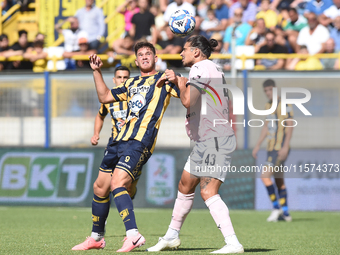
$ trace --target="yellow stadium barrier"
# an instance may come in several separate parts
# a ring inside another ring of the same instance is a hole
[[[242,70],[245,69],[245,64],[246,60],[251,59],[284,59],[301,58],[305,58],[311,55],[301,54],[255,54],[251,56],[239,55],[235,57],[242,60]],[[321,59],[331,59],[338,58],[340,62],[340,52],[338,53],[330,53],[318,54],[312,55],[315,57]],[[157,54],[163,60],[180,60],[183,58],[178,54]],[[210,59],[231,59],[231,54],[212,54]],[[7,58],[0,56],[0,61],[18,61],[23,60],[23,56],[15,56]],[[48,57],[47,60],[52,60],[54,64],[54,69],[53,67],[52,73],[57,71],[56,65],[57,61],[62,60],[63,57]],[[71,58],[77,60],[88,60],[88,55],[78,55]],[[121,60],[135,56],[116,55],[114,59],[117,60]],[[99,57],[104,61],[108,60],[109,56],[106,54],[98,54]]]

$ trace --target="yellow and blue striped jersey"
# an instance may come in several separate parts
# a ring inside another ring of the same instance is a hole
[[[104,117],[110,112],[112,125],[112,131],[110,139],[115,139],[118,134],[120,131],[126,120],[127,112],[127,103],[126,101],[122,101],[120,102],[115,102],[108,104],[101,104],[101,106],[99,110],[99,114]]]
[[[119,86],[112,89],[111,92],[114,101],[127,101],[128,106],[126,124],[123,126],[121,131],[116,138],[115,141],[124,140],[122,141],[137,140],[143,143],[149,150],[152,153],[154,149],[156,142],[158,131],[165,111],[170,102],[170,97],[175,97],[179,98],[179,90],[173,83],[165,84],[160,87],[156,86],[157,81],[165,74],[161,72],[157,72],[155,75],[139,76],[129,79]]]
[[[268,140],[267,147],[267,151],[273,151],[273,150],[277,151],[281,149],[283,145],[285,139],[286,129],[281,123],[283,120],[293,118],[293,110],[292,105],[288,104],[286,108],[287,109],[286,114],[287,115],[281,115],[281,101],[279,97],[277,107],[275,111],[267,117],[267,119],[271,119],[274,121],[268,121],[267,126],[268,124],[268,128],[267,139]],[[268,102],[265,107],[266,110],[270,109],[272,104],[272,102]]]

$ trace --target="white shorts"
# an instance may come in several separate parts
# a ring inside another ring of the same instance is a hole
[[[229,168],[231,163],[232,156],[232,152],[236,149],[236,139],[234,135],[231,136],[214,138],[213,138],[200,142],[196,142],[196,143],[185,165],[184,170],[197,177],[210,177],[215,178],[224,182]]]

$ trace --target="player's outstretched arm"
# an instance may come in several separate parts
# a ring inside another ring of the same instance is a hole
[[[106,103],[110,103],[115,101],[112,95],[110,90],[106,85],[103,79],[100,67],[101,68],[103,64],[101,59],[100,58],[100,57],[95,54],[93,54],[89,56],[90,65],[93,71],[93,75],[97,92],[98,98],[100,102],[106,104]]]
[[[100,139],[100,133],[103,126],[104,121],[105,117],[100,115],[98,112],[95,118],[94,131],[94,133],[91,139],[91,143],[94,147],[95,146],[98,144],[98,140]]]

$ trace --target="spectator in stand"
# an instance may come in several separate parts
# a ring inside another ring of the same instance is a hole
[[[98,50],[100,43],[101,38],[104,36],[105,32],[105,23],[104,18],[103,11],[95,6],[94,1],[95,0],[85,0],[86,4],[85,7],[82,8],[77,11],[75,15],[78,18],[79,24],[80,29],[86,31],[88,35],[88,40],[89,44],[89,48]]]
[[[118,65],[120,64],[124,66],[128,66],[130,68],[135,68],[136,66],[135,64],[134,51],[133,49],[135,42],[131,36],[127,34],[124,38],[120,38],[114,42],[112,46],[113,50],[107,53],[109,57],[108,62],[110,65],[115,59],[116,55],[123,55],[127,56],[123,58],[118,61]]]
[[[126,1],[116,8],[116,12],[124,15],[125,23],[125,31],[128,32],[129,32],[132,26],[132,17],[137,13],[140,11],[137,4],[137,0],[126,0]]]
[[[334,40],[335,44],[335,52],[339,52],[340,50],[340,16],[337,16],[334,20],[333,22],[334,26],[335,27],[331,29],[330,34],[331,38]]]
[[[64,37],[64,48],[66,52],[72,52],[80,50],[78,42],[80,38],[88,38],[88,35],[86,31],[80,29],[79,26],[79,22],[77,18],[73,16],[68,18],[62,22],[55,25],[55,28],[58,33],[63,35]],[[62,26],[67,22],[71,23],[70,24],[70,29],[62,29]]]
[[[218,44],[214,49],[212,53],[213,54],[223,54],[227,53],[223,48],[223,38],[221,34],[217,32],[216,32],[212,34],[211,39],[215,39],[218,43]],[[212,59],[212,63],[213,62],[222,68],[226,71],[230,70],[230,60],[228,59]]]
[[[219,26],[219,20],[216,18],[214,10],[210,9],[207,12],[207,19],[203,20],[200,25],[201,32],[201,36],[202,35],[209,39],[212,34],[211,29],[213,29]]]
[[[307,4],[305,10],[305,14],[312,12],[319,16],[320,15],[327,9],[331,6],[332,6],[333,2],[332,0],[310,0]]]
[[[25,30],[20,30],[18,33],[19,37],[18,42],[14,43],[10,48],[8,51],[4,52],[3,56],[7,58],[13,56],[23,56],[24,53],[29,53],[31,52],[33,48],[33,44],[29,42],[28,43],[27,35],[27,31]],[[32,70],[33,65],[30,61],[26,61],[25,60],[21,61],[15,61],[11,62],[8,66],[9,69],[27,69]]]
[[[97,53],[97,50],[93,49],[90,48],[90,44],[88,43],[88,39],[84,37],[83,37],[78,40],[79,48],[79,50],[72,52],[64,52],[63,55],[64,58],[71,58],[74,56],[80,56],[78,55],[88,56]],[[86,60],[76,60],[76,67],[79,68],[90,68],[90,65],[88,59]]]
[[[210,8],[211,10],[213,6],[213,0],[205,0],[201,1],[197,7],[197,15],[204,19],[208,18],[207,17],[207,12]]]
[[[258,53],[262,53],[265,54],[269,53],[278,54],[287,54],[288,52],[286,47],[280,45],[275,42],[275,36],[274,32],[270,31],[266,33],[265,40],[265,45],[263,45],[260,49]],[[285,65],[285,60],[283,59],[257,59],[256,61],[256,65],[260,65],[265,67],[263,68],[269,70],[274,70],[283,69]]]
[[[154,15],[155,19],[155,24],[157,31],[161,31],[167,24],[164,20],[164,16],[162,12],[160,11],[160,7],[157,5],[152,5],[150,8],[150,12]]]
[[[264,19],[257,19],[255,25],[255,26],[249,33],[245,43],[247,45],[253,45],[255,48],[255,53],[257,53],[262,46],[265,45],[265,36],[268,31],[268,29],[266,28]]]
[[[309,13],[308,16],[308,26],[304,27],[299,33],[297,40],[297,49],[299,52],[300,46],[305,45],[307,48],[309,53],[312,55],[319,53],[323,53],[325,50],[325,42],[331,37],[327,28],[320,24],[319,25],[318,19],[315,13]]]
[[[228,6],[224,3],[224,0],[214,0],[214,3],[216,8],[214,9],[216,18],[219,20],[219,24],[215,27],[208,29],[209,32],[221,32],[223,33],[226,29],[228,25],[229,14],[229,10]]]
[[[168,5],[164,13],[164,21],[165,21],[167,25],[171,16],[175,11],[179,9],[183,9],[188,11],[194,16],[196,16],[196,11],[194,6],[190,3],[183,0],[174,0],[173,2]]]
[[[1,36],[0,34],[0,57],[4,56],[4,53],[9,50],[9,45],[8,36],[6,34],[2,34]],[[5,61],[0,61],[0,71],[1,71],[8,68],[9,62]]]
[[[326,59],[321,59],[322,64],[324,69],[329,70],[338,69],[338,59],[336,58],[324,58]],[[330,38],[326,41],[325,46],[325,53],[335,53],[335,43],[333,39],[331,38]]]
[[[287,24],[283,29],[283,34],[279,36],[283,36],[288,42],[290,46],[294,52],[297,52],[297,41],[298,35],[302,28],[308,26],[307,19],[303,16],[298,14],[297,10],[295,8],[291,8],[288,10],[289,18]],[[279,41],[282,38],[278,38]]]
[[[242,22],[247,23],[248,23],[253,26],[256,19],[257,8],[256,4],[255,4],[249,0],[239,0],[239,2],[234,3],[229,10],[229,18],[233,19],[234,17],[234,13],[235,9],[242,8],[243,10],[243,15]]]
[[[40,41],[45,42],[45,35],[39,32],[38,32],[35,38],[34,43],[36,41]]]
[[[297,53],[302,54],[306,55],[300,58],[288,59],[286,66],[286,69],[289,70],[303,71],[310,70],[320,70],[324,69],[319,59],[313,56],[309,56],[307,46],[303,45],[301,45],[299,51]]]
[[[158,42],[157,44],[163,48],[159,50],[157,50],[157,54],[178,54],[182,52],[184,44],[185,44],[185,39],[174,35],[171,31],[168,25],[165,29],[165,30],[167,37],[166,39]],[[178,68],[183,67],[182,62],[181,60],[170,60],[168,61],[167,61],[170,66]]]
[[[127,35],[123,38],[121,38],[115,41],[114,42],[112,46],[114,54],[124,55],[128,55],[129,56],[134,54],[133,48],[134,44],[134,40],[133,39],[130,35]]]
[[[261,1],[260,10],[256,15],[256,19],[263,18],[265,21],[266,27],[271,30],[273,31],[275,28],[277,24],[278,19],[277,14],[274,10],[269,9],[270,4],[270,0],[263,0]]]
[[[331,24],[336,17],[340,15],[340,0],[333,0],[333,5],[332,5],[323,12],[324,13],[320,15],[320,22],[322,25],[327,27],[327,26]]]
[[[143,37],[147,37],[147,40],[153,44],[156,44],[157,40],[157,32],[155,26],[155,17],[150,13],[149,8],[149,4],[147,0],[138,0],[138,5],[140,9],[140,12],[134,15],[132,19],[132,24],[133,24],[130,30],[130,34],[134,39],[136,41]]]
[[[238,8],[234,10],[234,14],[233,23],[226,29],[223,40],[223,47],[224,51],[230,53],[231,51],[231,46],[232,34],[235,28],[236,46],[242,45],[245,45],[245,42],[248,35],[252,29],[252,27],[247,23],[246,22],[242,23],[243,12],[243,8]]]
[[[270,5],[270,9],[274,10],[278,10],[287,9],[290,7],[292,7],[291,4],[295,1],[293,0],[273,0]]]
[[[47,65],[47,61],[48,53],[43,51],[44,47],[44,41],[38,40],[36,40],[33,45],[33,50],[29,53],[24,53],[23,56],[25,59],[29,59],[33,64],[33,72],[44,72],[46,69]]]

